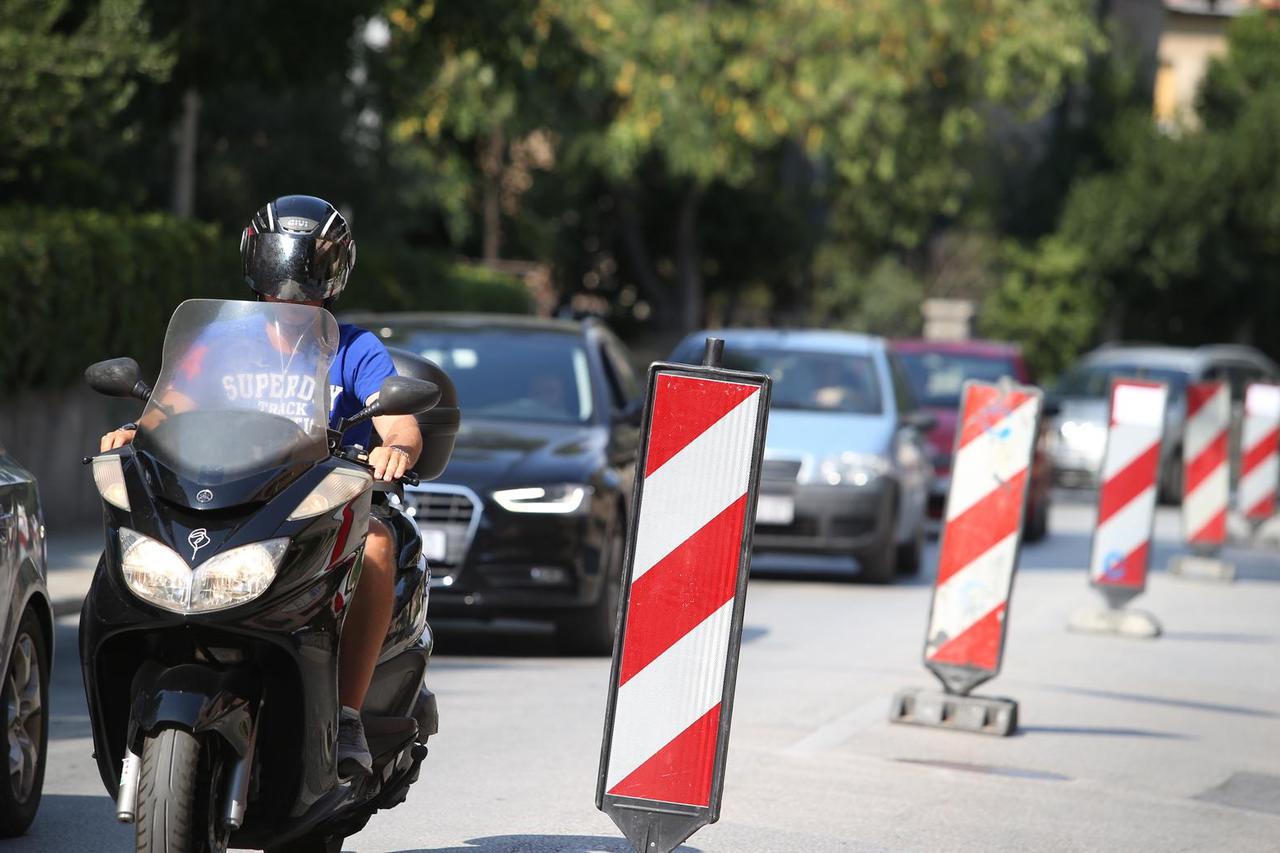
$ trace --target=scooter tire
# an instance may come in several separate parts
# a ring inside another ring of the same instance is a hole
[[[196,797],[200,743],[191,733],[177,729],[166,729],[144,740],[135,825],[136,850],[140,853],[200,853],[208,846],[203,840],[205,833],[200,830]]]

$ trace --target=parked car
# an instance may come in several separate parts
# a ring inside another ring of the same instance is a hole
[[[726,329],[713,332],[725,340],[725,367],[763,372],[774,379],[754,539],[758,552],[850,555],[857,559],[863,578],[878,583],[891,582],[896,574],[918,571],[926,521],[925,508],[932,472],[926,456],[923,435],[933,424],[932,418],[918,410],[904,372],[882,339],[842,332]],[[674,350],[673,361],[699,364],[707,333],[699,332],[684,339]]]
[[[450,374],[456,385],[463,417],[451,462],[440,479],[406,490],[409,511],[415,515],[432,572],[432,614],[436,617],[552,619],[567,651],[606,655],[613,647],[628,506],[635,471],[643,391],[626,348],[600,321],[581,322],[498,315],[382,314],[347,318],[378,333],[387,345],[403,348],[434,361]]]
[[[940,526],[949,485],[961,393],[965,380],[994,382],[1006,377],[1022,384],[1032,384],[1032,378],[1025,364],[1020,347],[1013,344],[982,341],[956,341],[899,340],[891,343],[891,348],[900,360],[921,408],[935,418],[935,425],[927,434],[927,449],[935,473],[927,510],[931,521]],[[1047,531],[1053,481],[1053,472],[1046,424],[1038,440],[1033,458],[1024,528],[1024,540],[1036,541],[1044,537]]]
[[[49,681],[53,647],[53,616],[46,584],[45,528],[35,478],[0,447],[0,568],[3,572],[3,607],[0,611],[0,637],[3,641],[0,665],[5,675],[0,698],[0,730],[7,735],[8,771],[0,785],[0,837],[12,837],[24,834],[34,820],[40,802],[47,759]]]
[[[1164,502],[1180,502],[1182,493],[1182,436],[1186,410],[1186,390],[1188,383],[1223,380],[1230,384],[1233,407],[1232,447],[1238,447],[1240,415],[1245,387],[1251,382],[1263,380],[1274,381],[1280,373],[1275,362],[1251,347],[1236,345],[1212,345],[1189,348],[1129,344],[1106,346],[1090,352],[1060,378],[1052,393],[1060,403],[1053,460],[1058,479],[1066,485],[1096,485],[1105,446],[1109,388],[1113,378],[1141,378],[1166,382],[1170,392],[1160,463],[1159,494]]]

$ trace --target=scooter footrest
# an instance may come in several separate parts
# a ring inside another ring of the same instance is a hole
[[[362,720],[369,749],[375,760],[413,741],[417,735],[418,729],[416,721],[412,718],[363,715]]]

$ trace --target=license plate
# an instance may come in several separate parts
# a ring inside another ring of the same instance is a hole
[[[794,521],[795,509],[794,499],[790,496],[761,494],[757,497],[756,522],[760,524],[773,525],[789,525]]]
[[[422,552],[428,561],[443,561],[447,554],[447,536],[445,530],[431,529],[424,529],[420,531],[422,542]]]

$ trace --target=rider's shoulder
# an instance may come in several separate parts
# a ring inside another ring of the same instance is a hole
[[[339,348],[364,353],[386,352],[385,345],[379,336],[372,331],[350,323],[341,323],[339,327]]]

